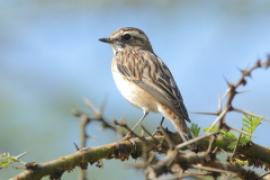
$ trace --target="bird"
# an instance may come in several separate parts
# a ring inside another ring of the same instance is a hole
[[[113,32],[109,37],[101,38],[99,40],[112,46],[113,54],[113,58],[111,66],[112,74],[116,85],[122,96],[132,104],[142,109],[143,111],[143,116],[138,121],[132,129],[136,128],[145,118],[150,112],[158,112],[172,123],[183,141],[187,141],[193,138],[186,122],[190,122],[190,119],[182,97],[173,76],[168,67],[155,53],[147,36],[144,32],[138,28],[132,27],[122,27]]]

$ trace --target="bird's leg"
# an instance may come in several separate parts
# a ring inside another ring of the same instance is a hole
[[[165,118],[164,117],[163,115],[160,123],[160,126],[162,126]]]
[[[165,118],[166,117],[162,116],[159,126],[160,127],[158,127],[153,131],[152,135],[155,135],[160,129],[163,125]]]
[[[143,111],[143,115],[136,123],[132,128],[132,131],[134,131],[138,125],[142,123],[142,122],[149,113],[150,112]]]

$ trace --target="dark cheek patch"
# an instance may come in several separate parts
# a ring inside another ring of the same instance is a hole
[[[135,36],[134,36],[134,39],[138,41],[143,42],[145,40],[139,37]]]
[[[135,42],[134,44],[137,45],[144,45],[144,41],[145,41],[143,38],[139,37],[133,37]]]

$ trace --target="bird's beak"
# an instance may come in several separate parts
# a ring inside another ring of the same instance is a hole
[[[110,38],[99,38],[99,41],[106,43],[110,43],[108,44],[112,43],[112,39]]]

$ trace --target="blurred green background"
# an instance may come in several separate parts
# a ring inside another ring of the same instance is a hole
[[[79,121],[70,114],[72,109],[85,109],[82,99],[87,96],[95,105],[100,106],[105,98],[107,99],[105,116],[112,120],[114,118],[126,118],[131,125],[142,115],[141,111],[133,107],[121,97],[113,82],[110,69],[112,54],[110,47],[101,43],[96,39],[106,36],[119,27],[132,26],[143,29],[149,37],[157,54],[164,60],[171,70],[180,88],[192,120],[203,127],[207,127],[212,121],[213,117],[200,116],[193,113],[199,111],[215,111],[217,107],[217,98],[224,93],[226,86],[224,79],[234,80],[239,77],[238,68],[250,65],[259,58],[265,59],[266,53],[270,53],[270,1],[235,0],[219,1],[195,1],[191,0],[181,1],[174,0],[168,1],[156,0],[148,1],[122,0],[118,1],[108,0],[61,0],[57,1],[49,0],[0,0],[0,152],[9,152],[14,155],[24,152],[29,152],[22,160],[29,161],[44,162],[75,151],[73,143],[79,143]],[[236,106],[243,108],[270,118],[269,108],[270,104],[270,72],[259,70],[254,73],[253,79],[249,80],[246,93],[239,95],[236,100]],[[132,169],[125,165],[136,161],[131,160],[127,163],[111,160],[104,162],[104,168],[100,169],[91,166],[88,171],[90,179],[143,179],[143,173]],[[92,138],[88,141],[88,146],[95,146],[114,141],[120,138],[109,130],[103,131],[98,124],[94,123],[88,127],[88,131]],[[269,123],[264,122],[255,133],[253,138],[255,142],[266,146],[270,145],[268,134],[270,130]],[[148,128],[153,130],[159,123],[160,118],[158,114],[151,114],[144,123]],[[19,170],[3,169],[0,173],[0,179],[6,179],[20,172]],[[241,127],[240,115],[229,115],[229,123],[235,127]],[[78,170],[65,174],[63,179],[71,180],[77,178]],[[170,127],[169,123],[165,124]]]

